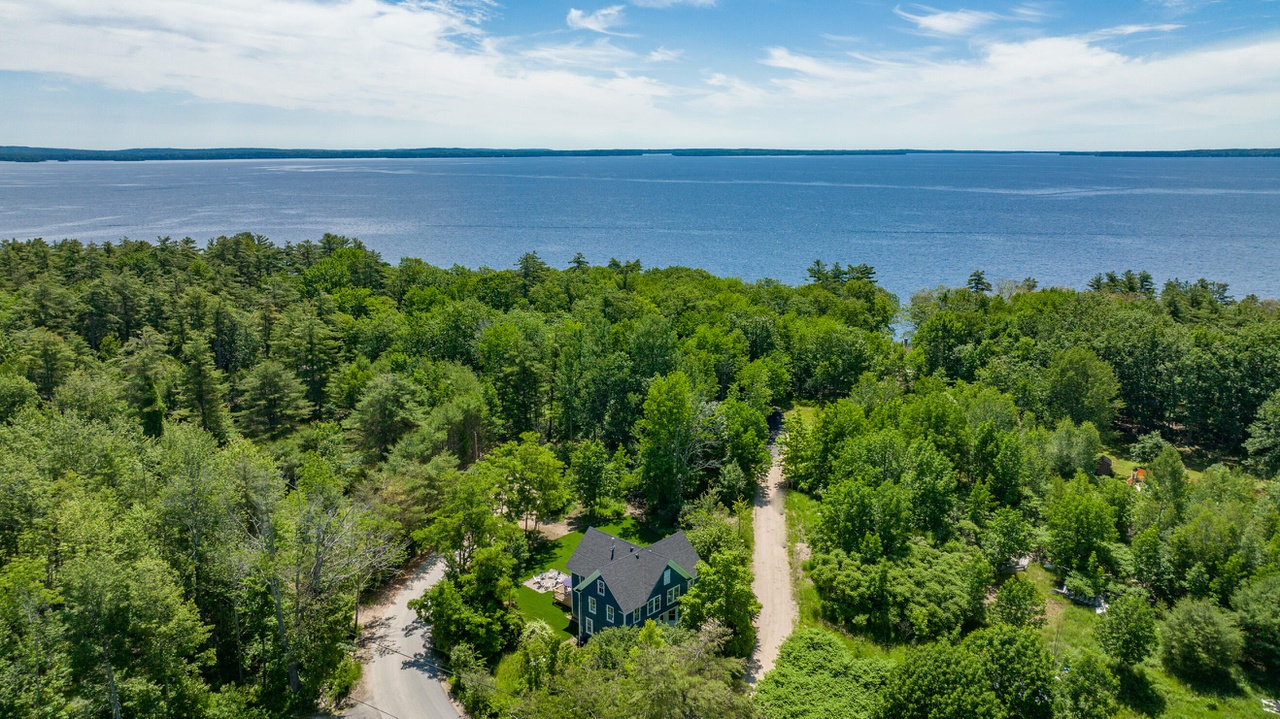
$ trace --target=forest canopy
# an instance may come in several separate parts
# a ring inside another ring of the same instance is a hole
[[[869,717],[932,681],[962,683],[995,671],[991,646],[1014,646],[1041,672],[1041,650],[1019,625],[1036,622],[1024,589],[1009,590],[993,620],[984,600],[1004,566],[1033,551],[1053,559],[1073,588],[1096,595],[1134,590],[1179,609],[1163,646],[1184,647],[1200,626],[1220,629],[1222,652],[1169,657],[1171,671],[1210,662],[1229,669],[1242,657],[1275,669],[1276,613],[1266,605],[1280,561],[1280,494],[1269,480],[1280,467],[1280,324],[1274,302],[1231,298],[1225,285],[1102,274],[1086,292],[971,277],[966,286],[922,292],[902,306],[866,265],[814,264],[804,285],[716,277],[700,270],[578,256],[565,268],[550,267],[532,252],[507,269],[434,267],[414,258],[391,264],[357,240],[336,236],[283,246],[246,233],[210,241],[0,242],[0,716],[281,717],[332,703],[358,675],[354,636],[358,603],[418,553],[443,553],[449,574],[421,603],[472,711],[579,716],[587,690],[617,676],[616,707],[593,706],[591,715],[615,715],[666,676],[701,685],[704,692],[663,698],[651,710],[817,717],[782,698],[790,691]],[[561,651],[512,607],[536,528],[571,511],[607,515],[629,507],[654,526],[686,526],[718,581],[693,595],[704,608],[727,603],[709,592],[750,595],[749,548],[731,530],[730,508],[750,496],[771,462],[769,416],[797,408],[787,426],[785,468],[793,487],[820,502],[808,568],[831,626],[886,644],[929,644],[902,664],[857,660],[818,635],[799,635],[753,701],[739,678],[752,617],[699,614],[695,626],[634,631],[566,654],[555,675],[526,677],[520,697],[490,697],[486,678],[502,656]],[[1133,442],[1149,455],[1149,492],[1098,472],[1100,453]],[[1039,700],[990,689],[966,702],[993,716]],[[1224,463],[1188,482],[1187,448]],[[820,696],[807,672],[834,677],[840,692]]]

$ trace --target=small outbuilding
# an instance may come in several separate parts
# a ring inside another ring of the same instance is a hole
[[[1107,455],[1101,455],[1098,459],[1096,467],[1095,476],[1113,476],[1112,460]]]

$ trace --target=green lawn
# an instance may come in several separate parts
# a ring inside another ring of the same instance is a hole
[[[570,622],[569,614],[563,607],[555,603],[553,594],[549,592],[545,593],[540,593],[522,585],[518,588],[517,607],[526,620],[539,619],[546,622],[562,640],[571,637],[566,630]]]

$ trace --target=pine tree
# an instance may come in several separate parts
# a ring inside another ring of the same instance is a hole
[[[230,418],[225,402],[226,386],[223,373],[216,368],[212,351],[206,339],[201,335],[196,335],[183,346],[182,394],[186,406],[195,421],[221,441],[225,441],[231,433]]]

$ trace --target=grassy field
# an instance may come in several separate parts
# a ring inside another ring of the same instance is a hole
[[[1122,719],[1139,719],[1145,717],[1168,717],[1172,719],[1184,719],[1254,717],[1260,719],[1271,716],[1262,711],[1260,701],[1263,696],[1240,676],[1234,690],[1211,692],[1200,691],[1164,671],[1157,657],[1152,657],[1133,671],[1122,675],[1122,709],[1116,716]],[[1069,664],[1072,654],[1083,649],[1100,651],[1093,637],[1093,630],[1100,618],[1092,608],[1080,606],[1063,597],[1049,593],[1054,581],[1053,575],[1037,564],[1032,564],[1025,574],[1048,599],[1046,603],[1047,623],[1043,630],[1044,638],[1059,665]]]
[[[1103,451],[1112,461],[1113,476],[1118,479],[1127,479],[1130,475],[1139,465],[1130,459],[1123,457],[1115,447],[1108,447]],[[1194,482],[1201,478],[1202,472],[1211,463],[1197,462],[1192,458],[1184,455],[1184,461],[1189,479]]]
[[[801,566],[795,561],[797,544],[807,544],[812,528],[816,524],[819,502],[811,497],[796,491],[788,491],[785,498],[787,517],[788,544],[790,555],[793,559],[792,566],[793,593],[797,601],[800,627],[826,626],[820,615],[820,601],[816,590]]]
[[[794,406],[785,413],[786,417],[798,416],[807,423],[812,423],[817,415],[818,407],[811,404],[798,404]]]

